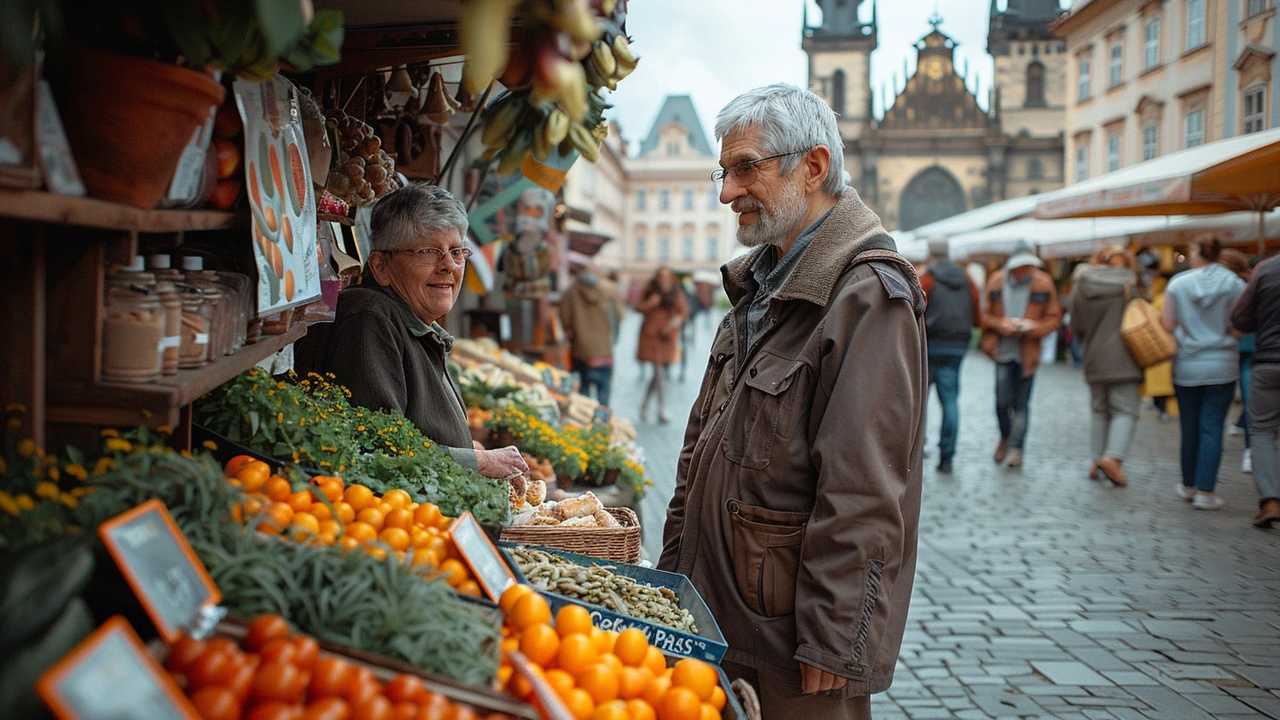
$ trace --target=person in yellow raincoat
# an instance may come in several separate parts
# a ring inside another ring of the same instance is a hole
[[[1160,414],[1160,422],[1168,422],[1177,416],[1177,404],[1174,395],[1172,372],[1173,361],[1171,359],[1144,369],[1144,380],[1140,389],[1143,396],[1152,398]],[[1161,275],[1154,279],[1151,286],[1152,304],[1158,311],[1162,311],[1165,288],[1169,279],[1165,276]]]

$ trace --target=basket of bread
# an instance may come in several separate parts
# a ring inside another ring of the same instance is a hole
[[[539,480],[532,480],[524,496],[524,502],[517,502],[513,492],[513,522],[501,534],[502,540],[552,548],[619,562],[636,563],[640,558],[640,524],[634,511],[625,507],[605,508],[596,495],[590,491],[557,501],[545,499],[545,485]]]

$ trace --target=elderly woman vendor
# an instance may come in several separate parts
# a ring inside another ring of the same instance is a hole
[[[462,397],[445,364],[454,339],[436,322],[447,314],[458,298],[469,251],[462,243],[469,225],[464,206],[446,190],[428,185],[409,185],[380,199],[372,209],[371,247],[363,282],[340,293],[334,322],[327,334],[327,346],[317,359],[320,366],[350,390],[352,405],[400,410],[430,438],[445,447],[457,461],[489,477],[504,477],[529,471],[517,447],[490,450],[473,449]]]

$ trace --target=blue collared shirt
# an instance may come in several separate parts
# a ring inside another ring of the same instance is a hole
[[[776,258],[777,251],[775,247],[762,253],[752,267],[753,276],[757,284],[757,289],[747,310],[747,347],[751,348],[763,331],[763,322],[773,296],[778,292],[798,263],[800,258],[816,235],[818,230],[830,214],[830,209],[802,232],[785,255],[780,259]]]

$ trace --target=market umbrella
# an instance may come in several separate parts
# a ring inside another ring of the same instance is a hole
[[[1162,217],[1127,217],[1123,218],[1095,218],[1048,220],[1025,218],[952,237],[950,243],[951,257],[962,259],[977,255],[1009,255],[1020,245],[1025,243],[1036,246],[1042,258],[1074,257],[1089,254],[1109,243],[1139,233],[1154,231],[1168,226],[1174,219]]]
[[[1280,132],[1279,128],[1219,141],[1180,151],[1080,182],[1041,200],[1034,215],[1041,219],[1157,215],[1202,215],[1249,211],[1257,214],[1260,254],[1265,251],[1265,213],[1280,205]]]

